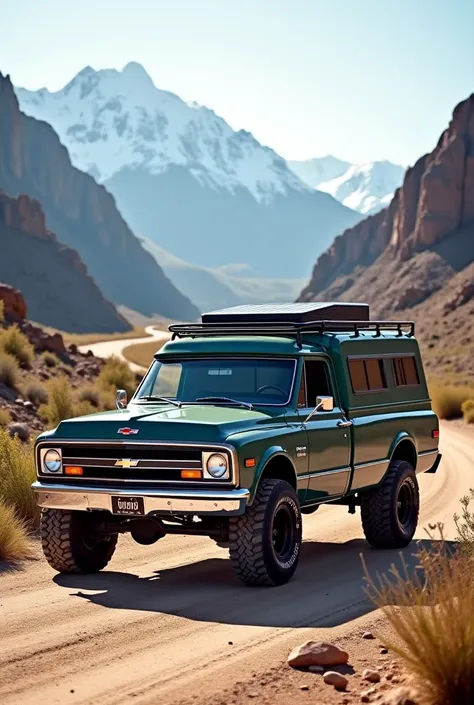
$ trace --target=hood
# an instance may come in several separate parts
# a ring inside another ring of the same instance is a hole
[[[168,405],[155,404],[139,405],[132,404],[124,411],[110,411],[71,419],[61,422],[55,431],[43,434],[42,438],[50,437],[75,440],[118,440],[174,442],[178,441],[189,442],[223,442],[230,434],[279,425],[284,422],[284,409],[278,409],[278,416],[274,416],[277,409],[270,412],[231,407],[204,405],[184,406],[180,408]],[[119,429],[132,429],[135,433],[119,434]]]

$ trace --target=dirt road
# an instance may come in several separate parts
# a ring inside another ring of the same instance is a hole
[[[86,353],[90,349],[97,357],[104,358],[110,357],[113,355],[125,360],[126,359],[123,355],[123,350],[127,347],[131,345],[150,342],[154,338],[158,341],[169,339],[170,335],[168,331],[159,330],[152,326],[148,326],[145,331],[149,337],[123,339],[119,340],[113,340],[81,346],[79,348],[80,352]],[[135,363],[128,361],[129,366],[135,371],[139,372],[143,372],[143,368]]]
[[[397,557],[396,552],[370,550],[362,537],[359,515],[351,516],[342,508],[328,506],[305,518],[305,544],[297,574],[287,586],[271,589],[249,589],[237,583],[225,552],[207,538],[167,537],[153,547],[141,547],[123,536],[108,570],[95,576],[57,576],[42,559],[31,563],[21,572],[0,574],[0,702],[4,705],[80,704],[172,703],[178,700],[204,702],[227,686],[252,678],[252,674],[265,671],[286,656],[288,648],[310,637],[334,638],[352,626],[352,620],[363,615],[373,620],[372,606],[364,596],[359,552],[363,553],[371,570],[386,570]],[[443,424],[441,442],[444,458],[437,474],[421,476],[422,504],[419,538],[425,539],[424,526],[437,521],[445,522],[448,537],[455,537],[453,514],[459,507],[458,500],[474,483],[474,433]],[[404,552],[409,559],[413,551],[413,545]]]

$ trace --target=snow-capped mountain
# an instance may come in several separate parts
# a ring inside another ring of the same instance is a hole
[[[232,263],[248,264],[261,274],[276,276],[303,276],[309,272],[308,263],[329,245],[336,235],[359,220],[359,215],[344,207],[328,194],[317,193],[298,177],[272,149],[263,146],[248,132],[234,130],[210,109],[193,103],[187,103],[172,93],[158,89],[140,64],[130,63],[121,71],[111,69],[96,71],[90,67],[85,68],[62,89],[52,93],[44,88],[38,91],[16,89],[21,108],[26,113],[51,124],[68,150],[74,165],[90,173],[113,193],[123,214],[136,233],[151,239],[180,258],[203,266],[220,266]]]
[[[293,171],[308,185],[315,189],[329,193],[346,206],[361,213],[368,215],[376,212],[389,204],[395,191],[402,183],[405,170],[402,166],[386,161],[378,161],[360,165],[348,163],[330,156],[299,162],[288,162]]]

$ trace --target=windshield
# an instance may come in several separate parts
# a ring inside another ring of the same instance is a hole
[[[153,397],[167,398],[181,402],[189,402],[218,403],[218,399],[245,403],[259,405],[287,405],[291,395],[296,364],[296,359],[242,359],[220,358],[218,359],[193,359],[176,361],[155,361],[149,371],[136,395],[135,400],[149,400]]]

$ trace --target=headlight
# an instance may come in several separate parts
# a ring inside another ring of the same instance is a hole
[[[225,478],[228,474],[228,461],[225,455],[218,453],[212,453],[207,459],[205,467],[208,475],[212,478],[217,479],[221,479]]]
[[[50,449],[45,451],[42,464],[43,466],[43,472],[47,473],[56,474],[62,472],[62,461],[61,452],[56,449]]]

